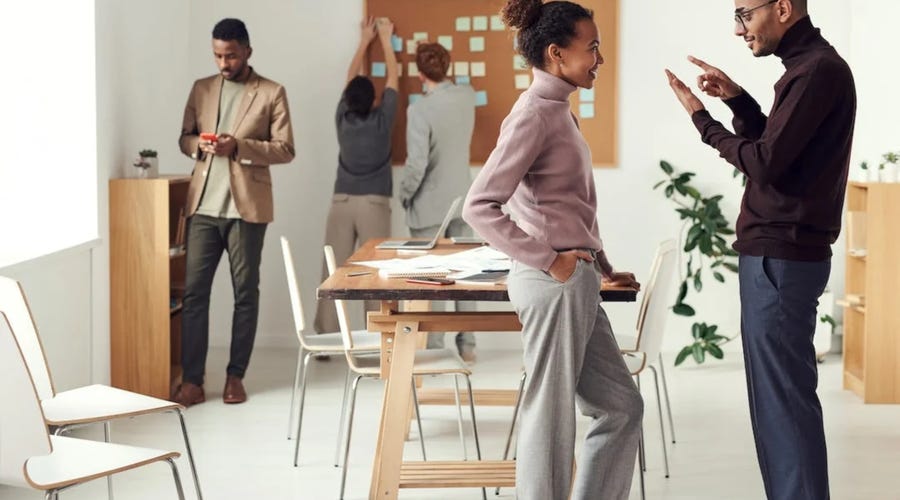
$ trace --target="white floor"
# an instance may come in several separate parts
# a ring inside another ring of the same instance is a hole
[[[257,348],[246,381],[250,399],[246,404],[225,406],[220,399],[226,351],[212,350],[208,367],[207,402],[190,409],[186,415],[205,499],[336,499],[341,472],[333,464],[344,365],[340,359],[312,365],[302,440],[300,468],[291,465],[293,441],[287,440],[287,416],[296,351]],[[678,444],[668,443],[671,478],[664,479],[656,401],[651,381],[645,377],[647,457],[646,487],[648,499],[764,499],[757,467],[748,417],[743,369],[738,354],[731,353],[726,361],[668,369]],[[820,394],[825,411],[829,450],[832,498],[843,500],[900,499],[900,405],[864,405],[855,395],[841,389],[840,359],[835,357],[820,366]],[[367,498],[381,392],[381,382],[363,380],[360,385],[346,499]],[[183,445],[175,416],[149,416],[113,424],[113,439],[123,443],[182,450]],[[168,466],[160,464],[115,476],[116,500],[177,498]],[[424,407],[423,423],[429,460],[461,458],[454,407]],[[521,354],[512,351],[480,351],[472,385],[488,388],[516,388]],[[477,408],[478,426],[485,458],[500,458],[512,409],[505,408]],[[479,489],[449,490],[401,490],[401,499],[479,499]],[[106,481],[95,481],[60,494],[64,500],[105,499]],[[0,487],[0,500],[43,498],[40,493]],[[188,499],[195,496],[185,456],[179,464]],[[405,455],[418,461],[420,454],[414,431]],[[504,490],[495,498],[515,498],[512,489]],[[101,439],[101,429],[87,431],[87,437]],[[640,499],[637,478],[630,499]],[[446,383],[434,378],[427,385]],[[475,447],[469,437],[470,457]]]

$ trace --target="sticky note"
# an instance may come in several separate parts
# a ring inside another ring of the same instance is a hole
[[[457,17],[455,25],[457,31],[471,31],[471,17]]]
[[[470,75],[473,77],[484,77],[486,74],[486,67],[484,62],[472,62],[470,65]]]
[[[483,52],[485,48],[485,42],[484,37],[480,36],[474,36],[470,38],[469,43],[469,47],[471,52]]]
[[[594,118],[594,103],[581,103],[579,106],[579,116],[582,118]]]
[[[371,70],[371,76],[376,77],[385,77],[386,73],[386,64],[383,62],[373,62]]]
[[[439,36],[437,39],[437,43],[441,45],[450,52],[453,48],[453,40],[452,36]]]
[[[407,40],[406,43],[406,50],[408,54],[414,54],[416,53],[417,45],[417,41],[415,40]]]
[[[446,74],[447,77],[452,76],[453,72],[453,66],[451,65],[449,65]]]
[[[408,65],[408,75],[411,77],[415,77],[419,74],[417,66],[415,62],[409,62]]]
[[[516,74],[515,77],[515,89],[527,89],[530,84],[530,75],[526,74]]]
[[[408,98],[409,100],[409,104],[413,104],[422,98],[422,94],[409,94]]]
[[[594,102],[595,98],[594,88],[589,89],[585,89],[581,88],[579,92],[579,97],[580,101],[585,102]]]
[[[417,32],[413,33],[413,40],[418,41],[424,41],[428,39],[428,33],[426,32]]]
[[[519,55],[513,55],[513,66],[514,70],[520,70],[527,69],[526,61],[523,56]]]
[[[459,75],[469,75],[469,62],[454,62],[454,74]]]
[[[487,92],[482,90],[483,91],[476,91],[475,95],[476,99],[476,107],[486,106],[488,102],[487,96]]]
[[[470,77],[465,75],[460,75],[455,77],[455,83],[458,85],[470,85],[471,81],[470,82]]]
[[[472,19],[472,27],[474,31],[486,31],[488,28],[488,16],[474,16]]]
[[[400,37],[396,35],[392,35],[391,37],[391,41],[392,47],[394,52],[402,52],[403,48],[403,39]]]
[[[506,28],[499,15],[494,15],[490,17],[490,27],[491,31],[502,31]]]

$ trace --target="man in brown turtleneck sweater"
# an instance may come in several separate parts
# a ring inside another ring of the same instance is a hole
[[[704,142],[717,149],[722,157],[746,175],[747,182],[737,223],[737,239],[733,247],[740,253],[739,268],[743,343],[752,425],[766,494],[769,499],[818,500],[829,499],[827,460],[821,405],[816,394],[817,370],[812,338],[815,329],[817,300],[829,279],[831,246],[839,235],[856,108],[855,88],[850,68],[812,24],[807,13],[806,0],[735,0],[735,34],[745,40],[756,58],[773,54],[780,58],[787,70],[775,86],[774,104],[767,118],[755,100],[721,70],[692,57],[688,58],[704,71],[698,78],[699,88],[709,96],[721,98],[734,114],[734,134],[712,118],[701,102],[684,83],[666,69],[671,88],[690,115]]]

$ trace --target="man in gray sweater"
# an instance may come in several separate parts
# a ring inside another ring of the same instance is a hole
[[[399,198],[406,212],[406,221],[412,237],[433,237],[453,200],[466,194],[471,183],[469,153],[475,117],[475,93],[470,86],[458,86],[446,79],[451,57],[444,47],[436,43],[424,43],[417,46],[416,57],[419,77],[426,89],[424,97],[408,107],[407,115],[407,158],[400,185]],[[474,362],[475,336],[469,332],[460,332],[456,337],[457,349],[466,362]],[[444,236],[471,236],[471,230],[459,216],[451,221]],[[441,348],[444,344],[444,333],[429,333],[428,348]],[[460,303],[457,310],[469,310],[471,305]]]

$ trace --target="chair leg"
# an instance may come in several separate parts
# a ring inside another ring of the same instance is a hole
[[[303,354],[303,348],[301,345],[298,349],[298,355],[295,370],[295,375],[293,381],[289,414],[287,437],[288,441],[292,438],[292,434],[294,422],[295,402],[298,388]]]
[[[518,413],[520,408],[521,400],[527,375],[524,371],[521,377],[516,401],[512,418],[512,420],[505,447],[502,460],[506,460],[508,457],[509,449],[511,445],[512,438],[514,431]],[[499,495],[500,491],[500,487],[495,488],[495,495]]]
[[[113,485],[112,479],[112,475],[107,475],[108,500],[114,500]],[[105,421],[103,425],[104,433],[104,440],[106,443],[110,443],[110,428],[111,426],[109,421]]]
[[[344,450],[344,458],[342,466],[341,484],[340,486],[339,499],[343,500],[344,494],[348,467],[349,449],[351,440],[353,423],[355,408],[355,403],[358,384],[362,377],[361,375],[357,375],[354,379],[351,388],[349,412],[347,426],[347,432]]]
[[[641,500],[645,500],[645,484],[644,471],[646,470],[646,466],[643,453],[639,453],[638,455],[640,484]],[[641,434],[640,443],[640,449],[643,450],[643,434]]]
[[[309,362],[313,352],[308,352],[303,359],[302,380],[301,384],[299,408],[297,422],[297,428],[295,442],[294,458],[293,463],[294,467],[298,467],[299,448],[301,436],[302,421],[303,417],[305,398],[305,394],[307,385]]]
[[[667,381],[664,368],[665,363],[664,363],[661,351],[658,356],[659,362],[660,375],[662,380],[663,389],[666,405],[672,439],[672,443],[676,444],[676,438],[672,412],[672,408],[667,387]]]
[[[345,380],[345,384],[344,384],[340,418],[339,423],[338,435],[336,444],[334,460],[334,466],[339,468],[341,446],[343,439],[344,425],[346,414],[347,401],[351,380],[351,374],[352,372],[348,365]]]
[[[643,426],[643,421],[641,424],[641,430],[639,443],[640,445],[639,447],[640,461],[642,473],[646,471],[646,462],[644,441]],[[640,374],[635,375],[636,384],[640,393],[641,389]]]
[[[669,479],[669,468],[667,456],[667,447],[665,435],[665,431],[663,421],[663,413],[660,395],[660,389],[657,371],[653,365],[648,365],[652,373],[656,392],[658,410],[660,427],[662,448],[664,459],[665,473],[665,477]]]
[[[453,374],[455,387],[455,391],[454,393],[457,410],[457,416],[458,430],[460,438],[460,441],[463,453],[463,459],[468,460],[466,443],[463,425],[463,420],[461,407],[459,382],[458,381],[458,374]]]
[[[482,458],[476,420],[474,396],[470,378],[468,375],[464,375],[466,382],[470,406],[470,410],[476,449],[476,455],[479,462]],[[482,492],[483,500],[487,500],[486,492],[486,488],[482,487]]]
[[[186,451],[194,482],[198,500],[202,500],[202,494],[191,446],[189,440],[183,413],[182,409],[178,409],[177,412],[182,430]]]
[[[420,413],[420,409],[418,401],[417,394],[415,378],[413,377],[411,380],[412,390],[412,394],[414,405],[415,414],[416,418],[423,461],[427,461],[425,447],[424,437],[421,420]]]
[[[185,500],[184,492],[178,471],[173,459],[170,458],[166,460],[171,467],[176,488],[179,500]]]

